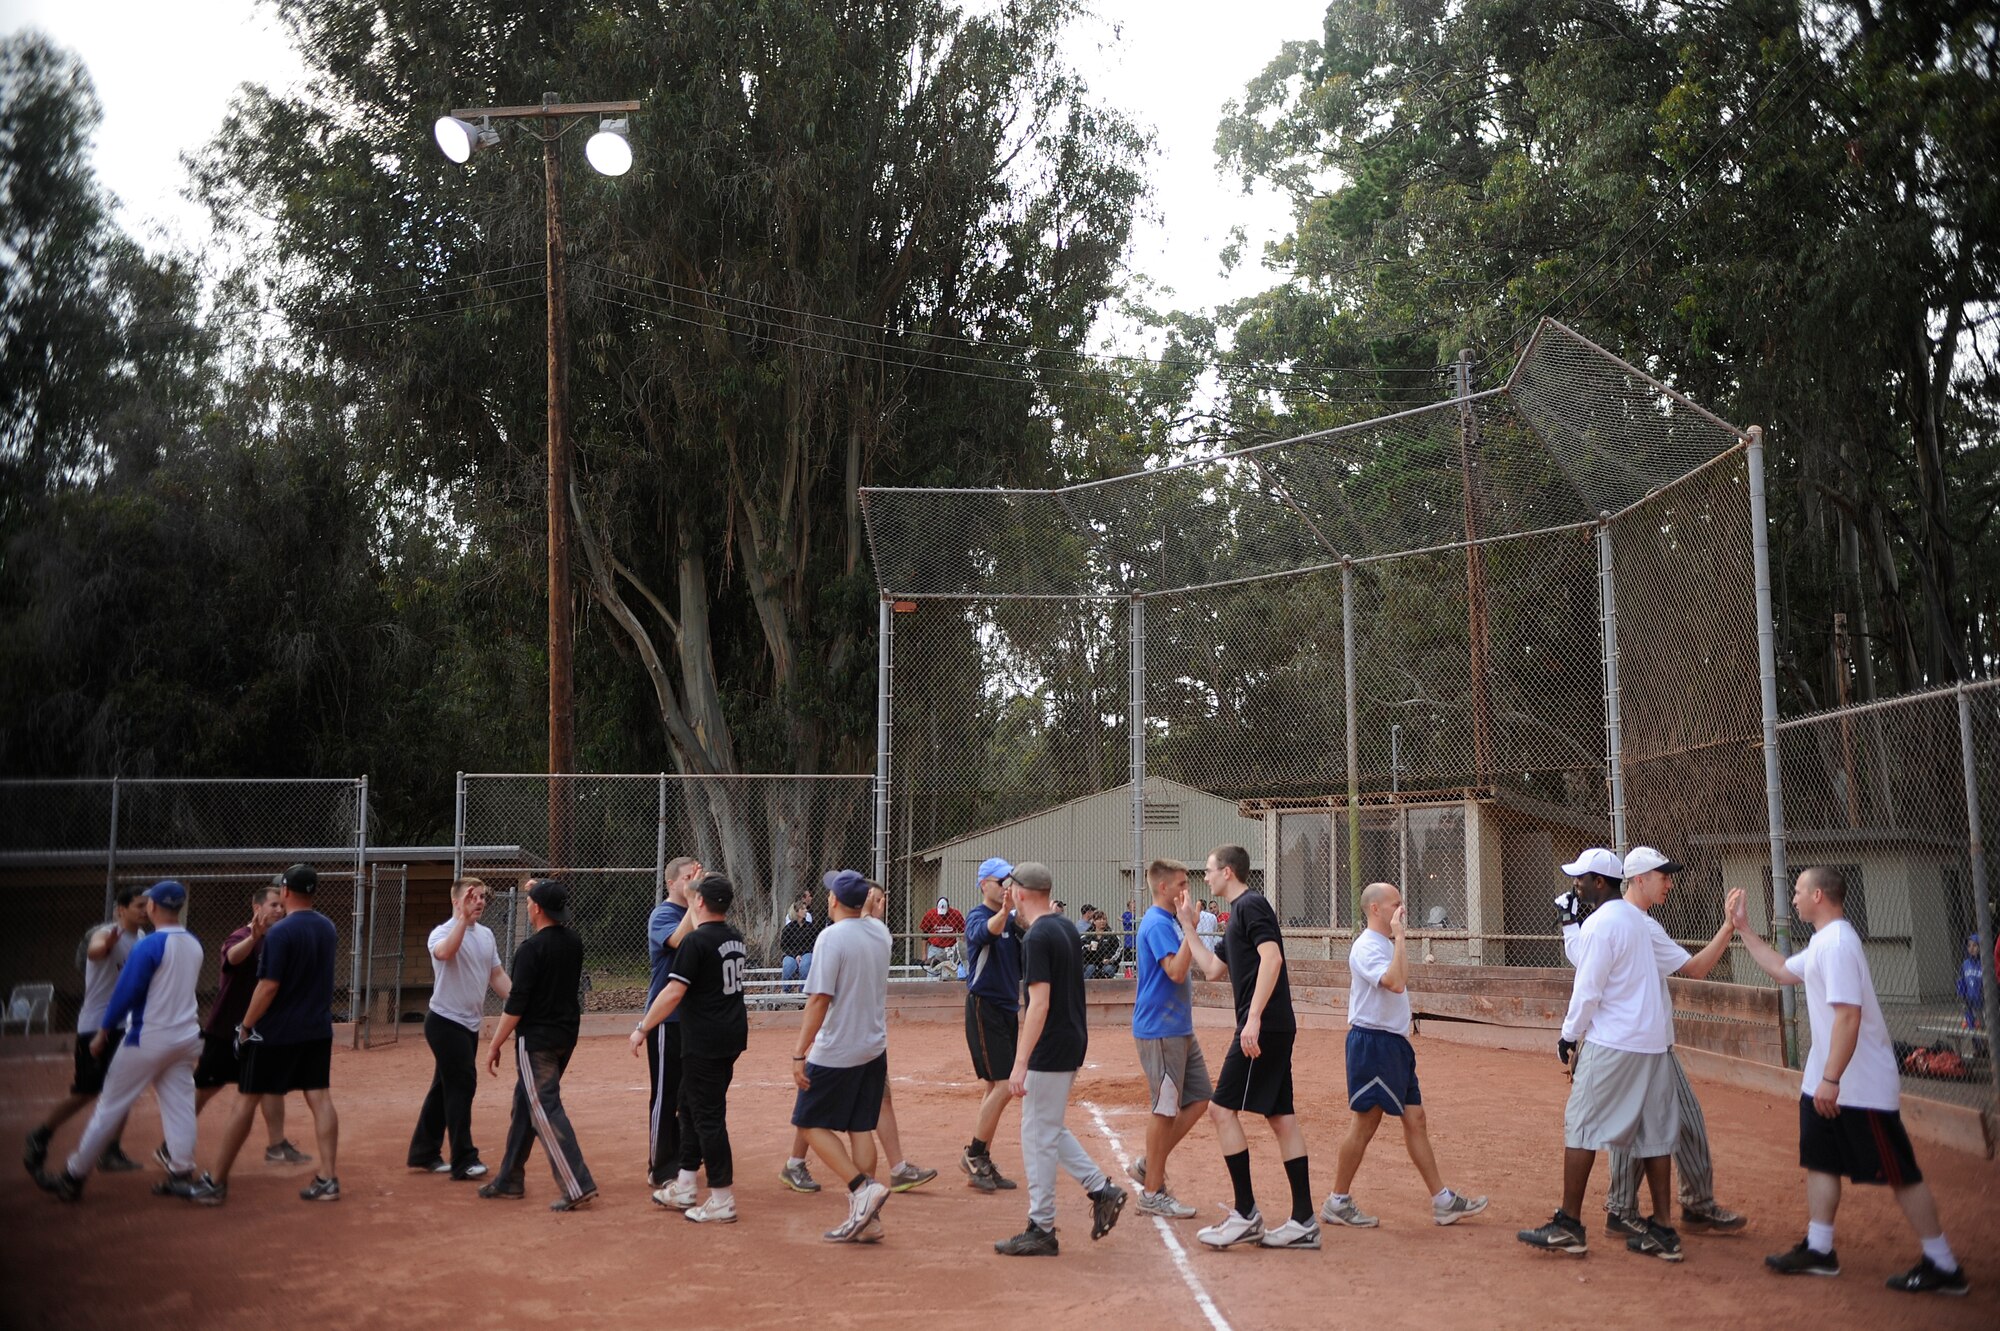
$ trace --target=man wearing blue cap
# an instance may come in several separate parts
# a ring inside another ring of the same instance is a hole
[[[62,1200],[78,1201],[90,1170],[116,1136],[139,1093],[153,1086],[164,1126],[169,1171],[176,1179],[189,1179],[194,1168],[196,1124],[193,1070],[202,1045],[195,990],[202,967],[203,947],[179,924],[187,893],[182,883],[167,879],[154,885],[142,898],[154,931],[134,946],[112,994],[104,1019],[92,1040],[92,1055],[102,1059],[117,1028],[130,1018],[118,1056],[109,1067],[92,1118],[63,1172],[55,1177],[36,1170],[36,1183]]]
[[[990,1146],[1011,1096],[1008,1081],[1016,1054],[1023,927],[1014,919],[1015,905],[1011,883],[1013,867],[1007,860],[992,856],[979,865],[977,886],[981,899],[966,921],[964,932],[968,970],[965,1031],[974,1071],[982,1086],[982,1098],[972,1139],[959,1161],[972,1187],[987,1193],[1015,1188],[1017,1184],[1000,1176],[990,1157]]]

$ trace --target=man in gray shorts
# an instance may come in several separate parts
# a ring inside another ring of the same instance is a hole
[[[1156,859],[1148,866],[1147,879],[1154,903],[1140,920],[1137,938],[1137,977],[1132,1027],[1148,1090],[1149,1110],[1145,1155],[1133,1162],[1127,1173],[1142,1186],[1139,1209],[1142,1213],[1173,1219],[1191,1218],[1197,1210],[1175,1199],[1166,1189],[1165,1168],[1168,1155],[1206,1111],[1214,1089],[1193,1029],[1190,975],[1197,954],[1212,956],[1197,932],[1198,916],[1188,894],[1188,868],[1178,860]]]
[[[1588,1243],[1579,1215],[1597,1150],[1626,1147],[1644,1166],[1654,1208],[1641,1232],[1627,1239],[1628,1250],[1678,1263],[1683,1257],[1678,1233],[1665,1222],[1671,1218],[1671,1157],[1680,1130],[1679,1107],[1672,1067],[1673,1019],[1666,977],[1705,978],[1725,951],[1734,931],[1727,917],[1702,953],[1690,956],[1645,912],[1663,900],[1681,866],[1648,847],[1638,847],[1632,857],[1650,856],[1658,870],[1628,879],[1621,896],[1598,907],[1584,923],[1577,940],[1575,985],[1558,1042],[1559,1059],[1572,1067],[1572,1086],[1566,1109],[1563,1204],[1546,1226],[1518,1232],[1519,1241],[1537,1249],[1585,1255]]]

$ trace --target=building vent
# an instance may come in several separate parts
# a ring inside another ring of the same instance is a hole
[[[1156,802],[1148,800],[1143,804],[1143,825],[1148,828],[1177,829],[1181,826],[1181,805],[1176,802]]]

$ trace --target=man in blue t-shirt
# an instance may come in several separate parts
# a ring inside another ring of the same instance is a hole
[[[990,1146],[1011,1096],[1007,1083],[1015,1060],[1019,1022],[1022,928],[1015,918],[1015,902],[1012,884],[1013,865],[995,856],[979,865],[977,887],[981,899],[967,918],[964,932],[968,973],[965,1018],[966,1037],[974,1071],[982,1086],[982,1098],[972,1139],[959,1161],[972,1187],[986,1193],[1014,1189],[1017,1185],[999,1174],[990,1157]]]
[[[1148,1090],[1147,1152],[1129,1167],[1128,1174],[1143,1186],[1138,1209],[1146,1214],[1173,1219],[1191,1218],[1197,1210],[1176,1200],[1165,1188],[1165,1165],[1170,1152],[1202,1116],[1214,1093],[1205,1061],[1194,1036],[1190,973],[1198,957],[1213,958],[1198,932],[1198,914],[1188,891],[1188,869],[1182,862],[1162,858],[1148,865],[1147,880],[1153,903],[1139,922],[1133,1031]]]
[[[335,1202],[341,1198],[337,1174],[338,1117],[330,1095],[330,1066],[333,1035],[332,1004],[339,935],[333,922],[315,909],[317,871],[303,863],[291,866],[274,880],[281,891],[285,915],[268,930],[257,964],[257,983],[236,1035],[241,1053],[239,1097],[226,1128],[216,1170],[182,1195],[203,1205],[220,1205],[226,1200],[229,1174],[263,1096],[302,1092],[314,1119],[323,1172],[299,1196],[309,1202]]]
[[[649,1069],[649,1180],[654,1190],[663,1187],[676,1176],[681,1153],[678,1111],[682,1061],[678,1010],[656,1027],[647,1043]],[[679,945],[694,926],[687,910],[687,892],[704,874],[703,866],[693,857],[678,857],[665,866],[665,899],[651,911],[647,924],[647,940],[651,974],[647,1000],[648,1008],[665,986]]]

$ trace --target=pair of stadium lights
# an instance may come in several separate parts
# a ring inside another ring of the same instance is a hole
[[[455,164],[465,165],[476,153],[499,145],[499,134],[490,125],[490,115],[482,116],[477,124],[456,115],[445,115],[434,124],[434,137],[444,155]],[[633,158],[628,136],[628,120],[621,116],[600,118],[597,132],[585,144],[585,159],[598,173],[610,177],[622,176],[631,168]]]

